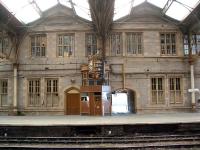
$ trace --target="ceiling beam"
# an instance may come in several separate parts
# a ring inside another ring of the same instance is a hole
[[[175,0],[168,0],[162,10],[162,13],[165,14],[168,10],[174,1]]]
[[[41,17],[42,17],[42,13],[43,14],[40,8],[36,2],[34,1],[36,0],[29,0],[29,2],[40,16]]]
[[[73,11],[75,15],[77,15],[75,10],[74,3],[73,4],[72,0],[69,0],[70,3]]]

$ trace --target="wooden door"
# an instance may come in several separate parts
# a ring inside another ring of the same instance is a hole
[[[90,111],[90,115],[94,116],[95,115],[95,111],[94,108],[95,110],[94,106],[95,108],[94,97],[93,93],[89,93],[89,96],[90,100],[89,98],[90,108],[89,106]]]
[[[102,114],[102,104],[101,95],[97,95],[99,96],[95,96],[94,99],[94,105],[95,103],[94,108],[94,110],[95,114],[94,112],[95,116],[101,116]]]
[[[67,93],[66,100],[66,114],[69,115],[80,115],[80,94],[78,93]]]

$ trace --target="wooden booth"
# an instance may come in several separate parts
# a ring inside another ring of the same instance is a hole
[[[94,86],[82,86],[81,89],[81,104],[80,102],[81,110],[81,115],[86,115],[99,116],[110,115],[111,113],[111,90],[110,86],[105,86],[98,85]]]
[[[81,95],[80,110],[81,115],[86,115],[101,116],[111,114],[111,89],[109,85],[109,74],[110,68],[109,70],[109,65],[105,64],[102,60],[98,55],[93,55],[95,56],[89,56],[88,60],[88,64],[85,64],[81,66],[82,78],[82,85],[80,89]]]

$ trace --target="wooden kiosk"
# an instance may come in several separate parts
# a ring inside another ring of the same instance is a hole
[[[111,89],[109,85],[109,70],[110,72],[109,66],[104,64],[98,56],[94,55],[89,58],[89,63],[81,66],[82,78],[82,85],[80,89],[81,95],[80,110],[81,115],[86,115],[99,116],[110,115],[111,113]]]

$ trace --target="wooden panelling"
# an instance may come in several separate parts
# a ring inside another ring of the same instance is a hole
[[[101,92],[102,90],[102,86],[97,86],[99,85],[95,86],[81,86],[80,91],[83,92]]]

